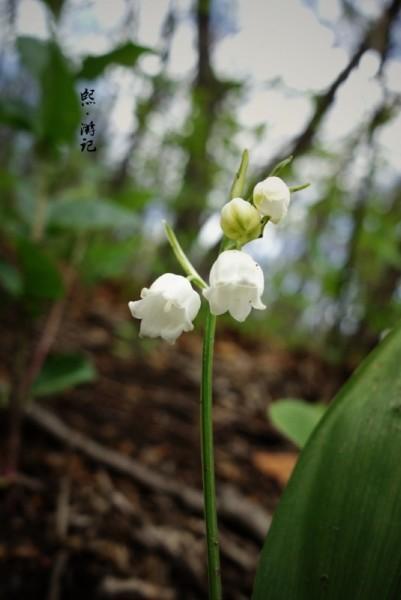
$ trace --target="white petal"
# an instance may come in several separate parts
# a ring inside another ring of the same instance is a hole
[[[129,309],[133,317],[138,318],[142,318],[143,314],[143,303],[142,299],[137,301],[131,301],[128,303]]]
[[[265,216],[269,216],[273,223],[278,223],[287,213],[290,201],[290,191],[288,187],[282,179],[278,177],[273,176],[267,178],[255,186],[253,193],[253,200],[254,204],[261,214]]]
[[[227,311],[238,321],[245,321],[252,308],[261,309],[265,307],[261,300],[261,295],[264,289],[264,278],[262,269],[249,255],[242,251],[232,250],[221,253],[212,267],[210,275],[210,287],[202,292],[209,303],[212,314],[219,315]]]
[[[250,292],[249,288],[242,288],[238,287],[231,295],[229,307],[229,311],[233,318],[242,323],[249,315],[251,311],[252,307],[250,296]]]
[[[171,300],[180,306],[184,306],[192,295],[196,294],[187,278],[176,274],[166,273],[155,280],[150,289],[151,292],[158,292],[167,300]]]
[[[158,277],[149,289],[144,288],[141,293],[142,300],[128,303],[133,317],[142,319],[140,329],[140,336],[161,337],[170,343],[174,343],[178,336],[184,331],[189,331],[193,329],[192,322],[199,310],[201,302],[199,295],[193,290],[191,285],[185,277],[169,273]]]
[[[208,301],[210,306],[210,310],[212,314],[218,316],[225,313],[228,309],[229,302],[228,301],[227,286],[219,285],[215,287],[210,287],[204,290],[203,291],[203,295]]]
[[[186,306],[186,316],[189,321],[193,321],[197,315],[199,311],[201,304],[201,299],[198,293],[196,293],[191,287],[192,293],[188,298]]]

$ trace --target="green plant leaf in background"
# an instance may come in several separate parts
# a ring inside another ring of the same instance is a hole
[[[64,4],[64,0],[42,0],[42,1],[52,12],[54,16],[58,19],[61,13]]]
[[[114,64],[131,67],[135,64],[140,56],[145,53],[155,53],[151,48],[127,42],[107,53],[96,56],[87,56],[83,61],[82,67],[77,76],[78,78],[85,79],[93,79],[102,74],[107,66]]]
[[[138,240],[134,238],[119,240],[105,239],[107,240],[95,240],[89,244],[80,265],[81,271],[86,282],[91,283],[104,279],[115,279],[121,277],[128,265],[133,263],[134,256],[138,246]]]
[[[389,335],[367,359],[343,388],[327,411],[304,449],[276,512],[263,549],[255,582],[253,600],[297,600],[332,599],[369,600],[401,598],[401,389],[401,325]]]
[[[66,354],[62,355],[50,355],[45,362],[42,369],[32,387],[32,394],[35,396],[44,396],[58,393],[84,383],[88,383],[96,380],[96,371],[92,363],[87,357],[76,354]]]
[[[35,124],[38,135],[42,138],[52,143],[71,142],[80,121],[80,106],[75,87],[75,82],[72,70],[58,45],[53,41],[44,41],[22,35],[17,41],[17,47],[22,62],[37,81],[41,91],[39,104],[37,106],[35,117]]]
[[[131,211],[110,201],[99,198],[91,200],[84,200],[64,198],[52,203],[49,207],[47,221],[48,225],[70,230],[78,232],[133,227],[137,224],[137,218]]]
[[[0,286],[4,288],[11,296],[17,297],[21,295],[23,291],[23,281],[20,272],[11,264],[0,259]]]
[[[39,129],[41,135],[52,142],[71,142],[74,137],[77,127],[80,121],[80,106],[75,87],[73,73],[59,47],[53,42],[48,42],[48,61],[42,73],[41,82],[42,96],[38,111]]]
[[[16,43],[21,61],[28,70],[34,77],[37,80],[39,80],[48,62],[48,42],[39,39],[27,36],[19,36]]]
[[[268,414],[274,426],[300,448],[304,446],[309,437],[323,415],[327,407],[322,404],[311,404],[302,400],[289,398],[276,401],[268,407]]]
[[[22,100],[18,99],[8,100],[3,98],[0,102],[0,123],[20,130],[31,132],[33,128],[33,119],[32,108]]]
[[[42,249],[35,243],[23,238],[18,245],[18,254],[20,263],[25,295],[35,298],[44,299],[50,299],[54,300],[60,298],[64,292],[64,287],[61,275],[56,265]]]

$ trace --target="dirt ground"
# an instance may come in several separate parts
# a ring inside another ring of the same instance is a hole
[[[127,322],[124,310],[111,313],[108,298],[101,297],[83,312],[77,304],[63,324],[56,341],[56,349],[69,350],[79,348],[92,356],[99,374],[98,381],[36,402],[38,409],[24,420],[19,480],[11,486],[4,483],[0,492],[0,598],[8,600],[60,600],[97,598],[206,599],[204,528],[199,502],[201,486],[199,446],[199,389],[201,340],[198,334],[185,334],[173,348],[162,343],[137,342],[136,323]],[[276,432],[266,419],[266,407],[272,400],[284,397],[300,397],[311,401],[330,400],[347,374],[306,353],[291,353],[259,341],[238,338],[237,334],[219,331],[216,348],[214,412],[217,486],[219,491],[223,586],[226,600],[249,599],[258,556],[270,518],[297,457],[296,449]],[[6,432],[6,411],[0,413],[1,450],[3,455]],[[6,367],[10,362],[11,347],[4,336],[1,350]],[[83,434],[76,442],[76,432]]]

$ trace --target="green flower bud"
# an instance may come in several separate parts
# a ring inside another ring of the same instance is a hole
[[[261,232],[261,219],[259,214],[253,205],[241,198],[236,197],[222,207],[221,214],[220,225],[227,238],[237,241],[242,245],[249,241],[258,238]]]

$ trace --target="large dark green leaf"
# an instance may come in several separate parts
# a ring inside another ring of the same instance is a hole
[[[56,265],[52,259],[36,244],[26,239],[20,241],[18,248],[19,257],[23,281],[25,295],[34,298],[58,299],[63,295],[64,289],[63,281]]]
[[[106,67],[112,64],[116,64],[124,66],[131,67],[135,64],[140,56],[145,53],[151,53],[155,51],[147,47],[128,42],[107,53],[96,56],[87,56],[84,60],[80,71],[77,76],[84,79],[93,79],[99,76],[104,71]]]
[[[76,386],[80,384],[92,382],[96,377],[96,371],[91,361],[85,356],[73,354],[67,354],[63,355],[53,355],[48,357],[32,387],[32,394],[35,396],[44,396],[58,393]]]
[[[340,392],[307,443],[276,512],[262,554],[255,584],[253,600],[312,600],[321,598],[335,600],[395,600],[401,597],[401,471],[400,467],[401,447],[401,327],[397,327],[369,357]]]

